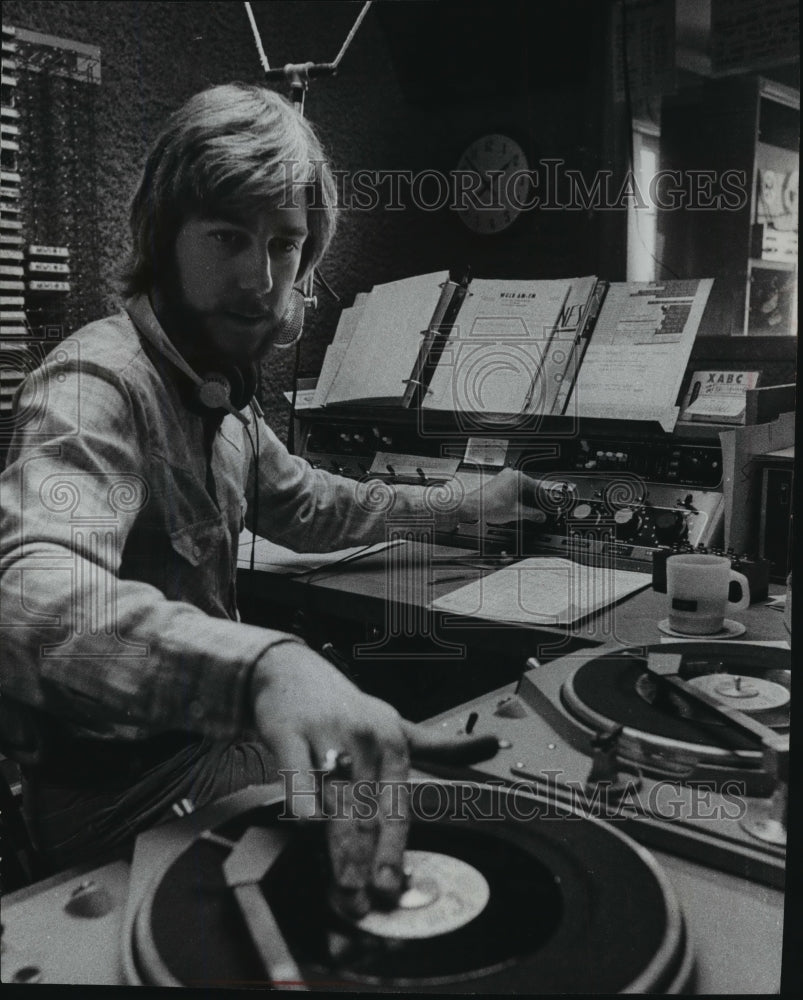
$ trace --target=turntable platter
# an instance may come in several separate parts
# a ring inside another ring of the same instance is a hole
[[[432,780],[411,785],[414,807],[407,860],[411,867],[407,898],[398,909],[351,924],[334,913],[326,903],[326,875],[320,823],[296,829],[259,887],[309,990],[522,993],[679,991],[689,985],[691,962],[682,917],[668,882],[650,855],[619,831],[535,795],[484,785],[463,785]],[[137,910],[130,946],[142,983],[153,985],[228,986],[265,985],[265,973],[222,871],[229,848],[252,826],[277,824],[281,802],[246,809],[216,825],[211,836],[198,835],[154,877]]]

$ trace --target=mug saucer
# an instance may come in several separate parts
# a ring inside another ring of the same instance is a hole
[[[658,627],[661,632],[671,636],[702,641],[719,640],[737,637],[745,633],[746,627],[743,623],[726,618],[723,623],[723,627],[714,633],[703,634],[682,632],[674,629],[669,625],[669,618],[658,621]]]

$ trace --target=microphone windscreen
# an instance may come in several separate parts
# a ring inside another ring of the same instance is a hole
[[[281,349],[293,346],[299,339],[303,332],[305,309],[304,295],[298,289],[293,288],[288,307],[276,331],[273,346]]]

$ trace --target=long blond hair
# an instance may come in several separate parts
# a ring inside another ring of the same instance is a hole
[[[309,122],[282,96],[262,86],[239,83],[214,86],[195,95],[169,117],[148,157],[130,207],[132,252],[123,274],[123,290],[126,296],[148,291],[162,274],[169,274],[174,240],[181,225],[191,215],[212,216],[226,210],[244,213],[258,209],[306,203],[309,234],[303,248],[298,279],[302,278],[319,262],[334,233],[336,218],[336,194],[333,178],[318,137]]]

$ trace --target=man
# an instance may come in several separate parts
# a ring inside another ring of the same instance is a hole
[[[279,768],[298,771],[297,789],[314,789],[315,770],[345,760],[350,780],[403,781],[411,753],[433,747],[438,737],[401,719],[390,706],[364,694],[296,637],[238,622],[235,591],[236,551],[243,525],[297,550],[322,551],[384,539],[384,516],[364,486],[327,474],[288,454],[251,403],[257,364],[272,344],[293,305],[296,287],[322,256],[334,229],[334,189],[319,143],[307,122],[283,99],[261,87],[227,84],[196,95],[171,117],[150,153],[131,209],[134,254],[128,271],[126,311],[86,327],[61,344],[25,386],[18,402],[16,432],[3,478],[3,725],[22,742],[36,736],[24,773],[25,806],[41,851],[55,869],[129,843],[139,831],[173,816],[172,805],[185,797],[200,805],[252,783],[269,782]],[[395,900],[400,890],[407,821],[380,815],[373,821],[329,824],[329,848],[339,905],[355,914]],[[521,514],[518,474],[499,475],[483,497],[471,493],[451,512],[433,514],[442,528],[483,516],[507,521]],[[423,490],[397,487],[393,511],[424,512]]]

